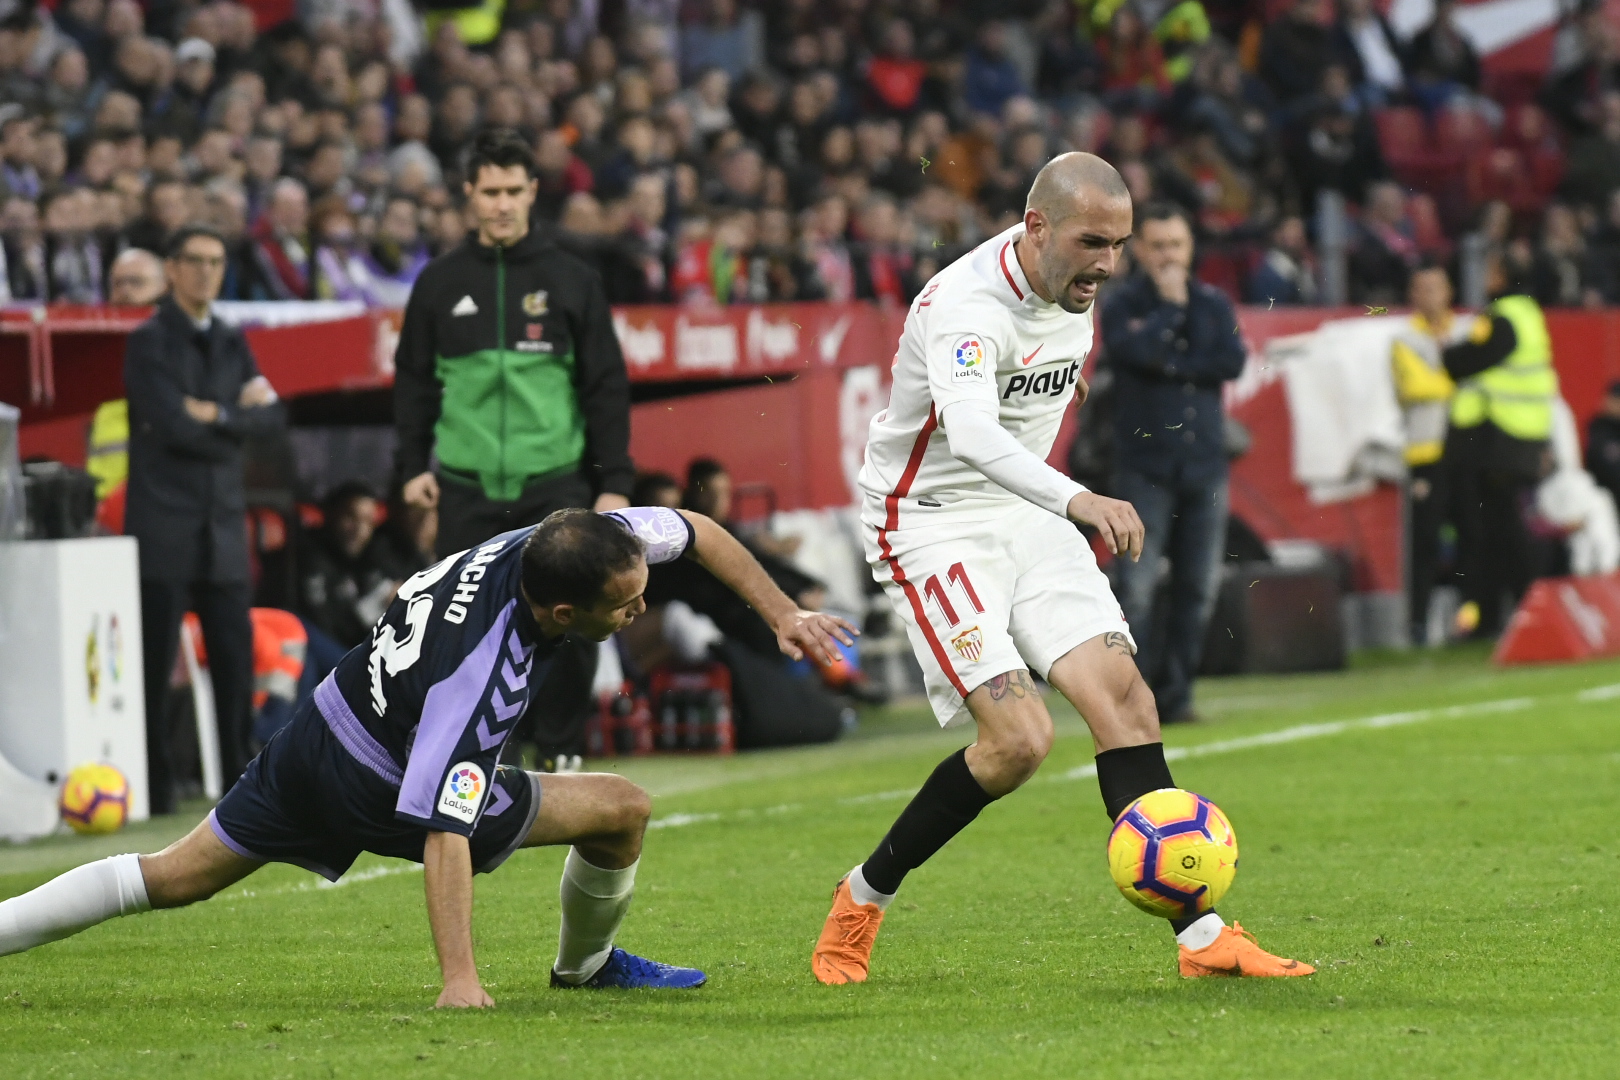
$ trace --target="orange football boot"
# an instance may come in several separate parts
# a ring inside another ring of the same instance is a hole
[[[1274,977],[1305,976],[1315,973],[1314,966],[1295,960],[1278,957],[1260,949],[1253,935],[1236,922],[1223,928],[1218,938],[1206,947],[1194,951],[1179,945],[1179,972],[1182,977],[1229,976]]]
[[[812,959],[812,971],[821,983],[832,985],[863,982],[867,979],[872,949],[884,916],[883,910],[874,904],[858,904],[852,897],[846,878],[840,880],[833,893],[833,906],[815,947]]]

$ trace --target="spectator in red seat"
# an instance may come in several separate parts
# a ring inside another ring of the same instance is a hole
[[[1370,186],[1350,264],[1351,295],[1356,302],[1377,305],[1396,305],[1406,296],[1408,279],[1421,257],[1416,241],[1414,228],[1406,213],[1404,193],[1398,184],[1388,181],[1381,181]]]
[[[762,261],[769,300],[779,302],[809,301],[822,299],[822,290],[814,269],[795,242],[792,217],[785,209],[769,208],[759,213],[759,242],[755,250],[755,259]]]
[[[728,213],[715,223],[709,235],[695,238],[684,244],[677,258],[672,284],[675,297],[682,302],[711,302],[721,304],[747,302],[754,298],[750,269],[750,254],[753,248],[757,226],[754,212],[747,210],[736,210]]]
[[[93,232],[93,199],[86,189],[59,189],[44,199],[44,226],[46,242],[47,299],[54,303],[95,304],[104,300],[103,277],[103,254]]]
[[[1620,188],[1620,90],[1613,90],[1603,94],[1598,104],[1596,130],[1591,134],[1576,140],[1570,151],[1566,173],[1560,190],[1562,195],[1573,202],[1595,208],[1604,207],[1612,191]]]
[[[333,489],[322,502],[323,523],[320,529],[306,537],[299,555],[299,613],[347,650],[366,638],[370,628],[393,598],[402,580],[386,559],[384,548],[376,536],[380,502],[365,483],[351,480]]]
[[[1604,297],[1593,281],[1592,263],[1577,216],[1569,206],[1552,204],[1546,208],[1540,237],[1535,250],[1531,276],[1535,299],[1545,307],[1577,307],[1600,308]]]
[[[40,226],[37,204],[23,196],[10,196],[0,211],[0,251],[3,255],[5,273],[0,285],[4,290],[6,300],[44,299],[47,275],[44,238]]]
[[[70,139],[77,139],[84,134],[89,124],[88,108],[92,101],[92,89],[90,83],[90,68],[83,52],[76,48],[62,48],[51,62],[48,73],[48,83],[44,89],[43,108]]]
[[[174,54],[175,74],[173,83],[166,94],[161,117],[162,129],[180,136],[183,141],[191,142],[201,130],[210,90],[215,78],[215,49],[208,41],[192,36],[181,42]]]
[[[1597,413],[1588,424],[1585,469],[1620,502],[1620,382],[1610,383]]]
[[[899,217],[895,200],[885,193],[875,192],[868,197],[860,212],[858,226],[860,241],[851,248],[857,298],[876,300],[887,305],[904,307],[915,297],[920,287],[915,275],[914,258],[900,243]]]
[[[806,251],[824,291],[825,299],[843,302],[855,297],[855,272],[846,236],[848,225],[848,205],[841,196],[832,195],[823,199],[805,215],[803,230]]]
[[[1602,5],[1591,5],[1580,15],[1576,26],[1579,60],[1554,78],[1543,90],[1539,100],[1569,133],[1578,135],[1592,133],[1602,124],[1599,105],[1606,92],[1620,89],[1620,31],[1613,25],[1607,8]]]
[[[910,23],[899,17],[888,21],[883,32],[881,48],[868,64],[866,72],[867,90],[877,111],[908,117],[917,109],[928,70],[926,63],[915,56],[915,35]]]
[[[129,306],[146,306],[156,303],[167,290],[162,263],[155,254],[139,248],[129,248],[115,257],[109,272],[109,304]]]
[[[1291,165],[1302,209],[1314,209],[1319,191],[1325,189],[1337,191],[1353,202],[1372,181],[1382,178],[1386,171],[1376,138],[1365,118],[1356,111],[1347,111],[1343,105],[1323,105],[1312,114],[1302,131],[1294,140]]]
[[[703,7],[703,17],[683,27],[680,36],[680,55],[683,71],[689,77],[707,67],[719,68],[732,78],[740,78],[744,73],[757,67],[764,57],[756,55],[755,43],[762,30],[761,17],[755,10],[739,14],[737,0],[709,0]]]
[[[1335,30],[1335,51],[1339,60],[1350,64],[1352,80],[1357,93],[1368,108],[1381,107],[1404,93],[1406,80],[1400,56],[1402,49],[1387,21],[1371,0],[1343,0]]]
[[[268,204],[263,217],[254,231],[258,259],[274,299],[309,299],[311,295],[311,249],[309,233],[309,202],[306,188],[299,180],[284,176],[272,187]]]
[[[1095,43],[1101,67],[1101,83],[1106,101],[1116,110],[1152,111],[1172,87],[1162,51],[1135,8],[1127,5],[1119,8],[1112,17],[1107,33],[1099,36]]]
[[[10,194],[36,200],[40,196],[42,188],[41,180],[35,165],[37,120],[26,113],[20,104],[13,104],[0,111],[0,176],[0,187]]]
[[[1027,93],[1023,80],[1007,55],[1007,30],[1001,22],[991,19],[980,27],[975,45],[967,51],[962,87],[962,100],[968,108],[978,113],[997,116],[1010,98]]]
[[[1252,201],[1251,183],[1248,177],[1226,160],[1213,133],[1200,130],[1186,140],[1170,157],[1178,172],[1198,191],[1197,220],[1201,232],[1216,237],[1225,236],[1240,228],[1248,218]]]
[[[537,181],[537,193],[534,206],[534,215],[537,220],[557,221],[569,196],[579,192],[593,191],[594,180],[589,168],[573,153],[563,133],[557,129],[551,129],[541,134],[536,151]]]
[[[1270,243],[1261,261],[1251,274],[1245,290],[1245,301],[1251,304],[1263,304],[1270,308],[1276,305],[1309,305],[1317,303],[1319,294],[1314,257],[1311,253],[1303,220],[1294,214],[1281,218],[1272,230]]]
[[[1295,0],[1284,15],[1271,21],[1266,27],[1262,40],[1259,59],[1259,74],[1284,105],[1314,92],[1319,85],[1322,71],[1337,58],[1332,34],[1325,22],[1325,0]]]
[[[1477,91],[1480,84],[1480,60],[1471,43],[1457,28],[1454,20],[1458,0],[1436,0],[1432,22],[1412,39],[1408,51],[1409,89],[1420,105],[1432,111],[1452,102],[1460,93]]]
[[[1588,248],[1588,271],[1591,285],[1598,291],[1606,303],[1620,303],[1620,189],[1616,189],[1608,198],[1606,216],[1592,233]]]

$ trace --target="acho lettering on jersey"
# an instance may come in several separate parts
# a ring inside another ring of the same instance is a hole
[[[315,704],[352,758],[399,790],[394,816],[430,829],[470,836],[489,803],[491,783],[501,750],[555,657],[557,640],[544,638],[521,595],[522,551],[532,527],[497,535],[485,544],[448,557],[408,579],[373,629],[370,640],[350,651],[315,691]],[[669,562],[688,551],[694,539],[690,523],[672,509],[640,507],[608,513],[642,541],[648,563]]]

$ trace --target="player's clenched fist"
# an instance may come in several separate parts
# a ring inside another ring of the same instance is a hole
[[[845,619],[821,613],[796,610],[781,618],[775,629],[781,651],[796,661],[808,652],[819,665],[827,666],[835,660],[838,654],[834,639],[847,646],[853,644],[851,635],[859,635],[859,630]]]
[[[1067,518],[1097,528],[1110,552],[1117,556],[1129,556],[1134,561],[1139,559],[1143,550],[1144,526],[1133,506],[1125,501],[1108,498],[1089,491],[1076,494],[1067,505]]]

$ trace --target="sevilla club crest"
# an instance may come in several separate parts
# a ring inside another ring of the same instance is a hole
[[[958,655],[969,662],[977,662],[982,654],[982,636],[979,628],[974,626],[952,638],[951,643]]]

